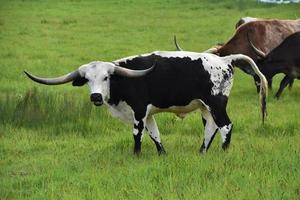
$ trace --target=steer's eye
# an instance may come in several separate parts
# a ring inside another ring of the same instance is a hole
[[[109,80],[108,79],[107,75],[106,78],[105,76],[103,80],[105,81]]]

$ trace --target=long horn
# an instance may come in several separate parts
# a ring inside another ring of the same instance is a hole
[[[72,81],[78,77],[80,77],[80,74],[78,70],[77,70],[62,76],[55,78],[44,78],[38,77],[29,73],[25,71],[24,72],[30,79],[41,84],[50,85],[57,85],[66,83]]]
[[[266,54],[257,48],[256,48],[252,42],[249,37],[249,33],[247,31],[247,39],[250,45],[250,46],[257,55],[258,56],[264,58],[266,57]]]
[[[183,49],[179,46],[177,42],[176,35],[174,35],[174,41],[177,51],[183,51]]]
[[[119,75],[121,76],[128,77],[139,77],[143,76],[147,74],[153,70],[156,64],[155,62],[151,67],[145,70],[133,70],[129,69],[119,66],[116,65],[115,67],[115,71],[114,72]]]

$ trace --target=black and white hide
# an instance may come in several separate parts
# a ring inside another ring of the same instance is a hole
[[[219,57],[215,55],[206,53],[198,53],[182,51],[161,51],[142,55],[129,57],[112,62],[106,62],[96,61],[82,66],[77,70],[64,76],[52,79],[39,78],[28,73],[26,73],[32,80],[44,84],[60,84],[72,81],[74,86],[80,86],[86,83],[89,85],[91,93],[91,101],[98,106],[103,103],[107,105],[112,115],[133,124],[134,149],[134,153],[138,154],[141,150],[141,143],[145,129],[148,131],[151,138],[154,142],[159,154],[165,152],[161,140],[159,130],[155,121],[154,114],[161,112],[172,112],[179,116],[183,116],[188,113],[195,110],[200,109],[204,125],[204,136],[203,143],[200,150],[203,153],[207,151],[218,129],[222,139],[222,148],[226,149],[230,144],[232,128],[233,126],[226,112],[226,107],[233,82],[233,62],[237,60],[243,60],[249,63],[261,80],[261,90],[260,94],[261,100],[262,113],[264,118],[266,105],[265,101],[267,90],[267,82],[264,76],[260,72],[253,61],[249,57],[242,55],[234,55],[223,57]]]

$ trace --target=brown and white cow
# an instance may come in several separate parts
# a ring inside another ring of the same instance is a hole
[[[274,20],[272,19],[268,20],[264,20],[260,19],[255,21],[251,21],[244,24],[237,29],[235,35],[224,45],[212,53],[222,56],[233,54],[243,54],[248,56],[252,58],[256,62],[258,61],[258,57],[255,53],[251,47],[248,42],[247,35],[248,33],[251,40],[256,47],[261,50],[267,54],[281,43],[285,38],[294,33],[300,30],[300,19],[296,20]],[[247,63],[241,62],[236,64],[240,69],[249,74],[254,76],[254,72]],[[269,85],[271,88],[272,80],[269,80]],[[256,80],[255,82],[257,86],[258,85]]]
[[[250,46],[248,42],[247,33],[255,46],[267,54],[280,44],[285,38],[294,33],[300,30],[300,19],[296,20],[269,20],[263,20],[251,21],[242,25],[237,29],[235,34],[225,45],[218,49],[215,53],[221,56],[240,53],[248,56],[252,58],[256,62],[258,61],[258,57]],[[241,62],[242,63],[237,63],[238,67],[247,73],[253,76],[254,72],[247,63]],[[269,87],[273,86],[272,85],[272,80],[269,80]],[[258,85],[257,81],[254,82]]]
[[[243,54],[251,57],[256,63],[259,58],[255,53],[249,44],[247,37],[248,34],[252,42],[255,46],[266,54],[267,54],[276,47],[286,38],[290,35],[296,32],[300,31],[300,19],[294,20],[263,19],[259,18],[252,18],[252,19],[239,26],[234,35],[229,41],[222,46],[218,45],[204,52],[212,53],[216,54],[220,56],[225,56],[233,54]],[[242,61],[235,64],[238,67],[246,73],[253,76],[256,74],[254,72],[248,64]],[[270,79],[269,86],[270,88],[272,83]],[[257,88],[259,83],[255,81]]]

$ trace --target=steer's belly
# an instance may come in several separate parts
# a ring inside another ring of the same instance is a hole
[[[183,118],[186,114],[195,110],[204,107],[202,108],[207,107],[201,100],[192,100],[190,103],[184,106],[173,106],[166,108],[160,108],[156,106],[151,105],[150,109],[149,110],[149,114],[153,114],[161,112],[170,112],[176,114],[178,117]]]
[[[201,109],[209,109],[209,107],[202,101],[198,99],[197,100],[193,100],[188,104],[184,106],[171,106],[167,108],[161,108],[157,106],[150,104],[147,107],[145,115],[151,115],[162,112],[170,112],[176,114],[179,118],[184,118],[186,114],[200,108]],[[113,105],[109,105],[109,109],[113,117],[119,118],[121,120],[125,122],[131,123],[134,122],[134,112],[130,106],[125,102],[123,101],[124,102],[120,102],[117,106]]]

